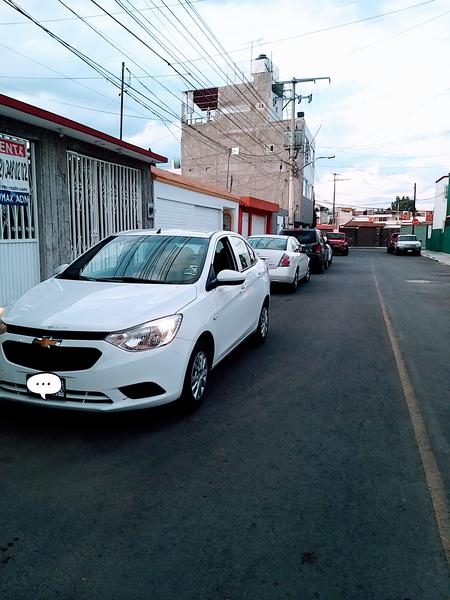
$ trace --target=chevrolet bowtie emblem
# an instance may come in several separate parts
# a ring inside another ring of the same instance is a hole
[[[52,337],[43,337],[41,338],[36,338],[33,340],[33,344],[37,344],[44,348],[50,349],[51,346],[58,346],[60,345],[62,340],[53,339]]]

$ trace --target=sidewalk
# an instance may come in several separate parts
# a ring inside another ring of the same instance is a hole
[[[422,256],[436,261],[440,263],[445,265],[450,266],[450,254],[446,253],[427,250],[422,249]]]

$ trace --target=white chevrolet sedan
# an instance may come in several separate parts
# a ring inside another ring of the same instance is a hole
[[[117,234],[100,242],[55,276],[34,287],[4,311],[0,321],[0,398],[56,407],[102,411],[115,411],[154,406],[177,400],[187,409],[193,409],[203,401],[210,370],[241,342],[250,335],[258,342],[264,342],[268,333],[269,319],[270,282],[267,267],[241,236],[230,232],[201,233],[169,230],[160,232],[139,230]]]
[[[266,261],[268,268],[271,282],[286,284],[294,291],[297,289],[299,281],[306,282],[310,280],[310,274],[309,257],[301,251],[301,247],[296,238],[292,236],[264,234],[266,235],[257,235],[248,237],[247,240],[259,257]]]

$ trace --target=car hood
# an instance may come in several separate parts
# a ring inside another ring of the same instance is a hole
[[[155,319],[179,312],[184,307],[195,299],[197,294],[195,284],[185,285],[96,282],[50,278],[25,293],[22,297],[7,308],[2,318],[7,324],[40,329],[70,330],[77,331],[119,331]]]

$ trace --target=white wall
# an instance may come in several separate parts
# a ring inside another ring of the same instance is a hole
[[[447,205],[447,197],[446,190],[449,182],[447,176],[436,183],[436,195],[434,207],[433,224],[433,229],[444,229]]]
[[[206,193],[183,188],[161,181],[154,181],[154,219],[155,227],[160,227],[165,225],[158,216],[158,204],[161,204],[161,200],[167,200],[179,203],[179,208],[182,213],[186,215],[187,220],[191,219],[191,222],[185,222],[186,229],[195,229],[195,211],[185,211],[186,205],[215,209],[221,211],[220,224],[220,228],[222,228],[222,215],[224,209],[228,209],[233,214],[232,226],[232,230],[238,232],[238,202],[224,198],[217,197]],[[189,213],[194,216],[189,216]]]

